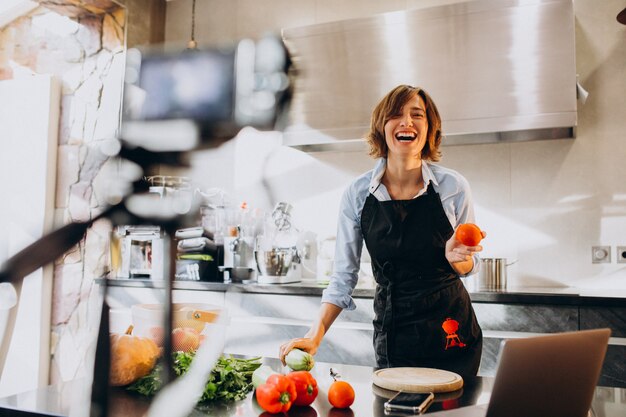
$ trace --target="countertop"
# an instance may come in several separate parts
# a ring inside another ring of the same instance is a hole
[[[279,415],[293,417],[325,417],[384,416],[383,403],[395,393],[372,385],[372,367],[332,364],[317,362],[312,372],[319,384],[319,395],[311,407],[293,407],[288,413]],[[18,415],[15,410],[26,410],[44,415],[65,416],[70,415],[84,415],[88,405],[89,393],[83,380],[57,385],[0,399],[0,415]],[[485,377],[465,378],[463,388],[455,392],[437,395],[434,403],[428,410],[426,414],[444,410],[451,410],[473,405],[488,403],[493,384],[493,378]],[[190,416],[249,417],[269,416],[258,405],[252,392],[245,399],[225,406],[199,407],[192,412]],[[595,415],[606,417],[626,416],[626,389],[607,387],[597,387],[592,406]],[[149,399],[127,391],[121,388],[117,388],[112,392],[110,416],[135,416],[144,415],[150,404]],[[355,390],[355,402],[350,409],[340,410],[331,407],[327,399],[327,390],[332,381],[328,374],[331,366],[341,373],[343,379],[351,383]],[[277,359],[266,358],[262,362],[279,371],[281,367]]]
[[[511,288],[504,290],[482,291],[470,291],[470,296],[473,302],[483,303],[528,304],[615,307],[626,307],[626,294],[610,290],[582,291],[575,288],[528,287],[526,288]],[[302,280],[301,282],[286,284],[258,284],[257,282],[235,283],[188,281],[174,281],[173,288],[181,290],[274,294],[314,296],[321,296],[322,292],[327,286],[314,280]],[[107,279],[107,285],[114,286],[148,288],[163,288],[165,282],[147,279]],[[357,285],[352,295],[356,298],[374,298],[374,285]],[[104,279],[98,279],[98,283],[103,283]]]

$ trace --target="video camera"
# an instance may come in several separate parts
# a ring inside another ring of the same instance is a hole
[[[193,149],[214,147],[236,135],[243,126],[251,126],[262,130],[279,128],[284,119],[291,94],[289,75],[290,61],[286,50],[279,37],[267,36],[257,41],[245,39],[231,45],[209,49],[189,49],[180,51],[132,50],[127,51],[126,80],[121,139],[132,146],[141,147],[154,152],[185,151]]]

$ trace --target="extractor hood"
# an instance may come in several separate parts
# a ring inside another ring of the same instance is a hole
[[[284,144],[308,151],[335,149],[365,149],[364,136],[368,129],[372,110],[381,98],[396,85],[405,84],[422,87],[432,96],[440,111],[445,144],[451,145],[507,141],[570,138],[574,137],[577,115],[574,12],[572,0],[483,0],[424,9],[387,13],[365,18],[320,24],[283,30],[283,38],[298,71],[289,124],[284,134]]]

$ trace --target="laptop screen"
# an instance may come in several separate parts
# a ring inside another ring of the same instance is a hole
[[[496,377],[487,412],[487,417],[568,417],[587,416],[604,359],[610,334],[610,329],[596,329],[503,341]]]

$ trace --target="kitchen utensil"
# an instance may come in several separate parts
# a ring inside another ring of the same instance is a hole
[[[269,250],[263,250],[257,249],[254,254],[259,273],[257,279],[258,283],[273,284],[280,284],[298,282],[302,279],[301,261],[296,248],[291,246],[290,248],[273,248]]]
[[[225,280],[235,283],[240,283],[248,281],[254,278],[255,266],[253,251],[253,237],[247,237],[242,235],[240,226],[236,226],[233,231],[234,236],[229,236],[224,238],[224,255],[223,266],[219,269],[228,274],[224,276]]]
[[[255,251],[255,259],[257,262],[259,272],[265,276],[285,276],[289,270],[295,252],[295,248],[273,248],[267,251],[259,250]]]
[[[278,202],[275,207],[271,215],[272,219],[273,219],[276,226],[279,231],[287,230],[291,230],[291,211],[293,210],[293,206],[286,202]]]
[[[462,397],[464,390],[462,389],[456,389],[458,390],[447,392],[440,392],[436,394],[435,402],[441,402],[449,400],[453,400]],[[376,384],[372,384],[372,392],[378,397],[385,399],[390,399],[394,397],[398,392],[397,390],[391,390],[380,387]]]
[[[516,261],[508,263],[506,258],[482,258],[479,274],[479,279],[478,290],[497,290],[506,289],[507,283],[507,267],[515,263]]]
[[[144,177],[150,186],[149,189],[150,192],[158,193],[162,197],[172,194],[177,194],[183,191],[187,194],[191,190],[190,179],[186,177],[174,176],[155,175],[155,176]]]
[[[111,255],[111,271],[114,278],[134,278],[163,279],[163,241],[161,232],[159,226],[140,225],[138,226],[128,226],[118,226],[112,234],[110,247]]]
[[[149,176],[144,178],[149,185],[149,192],[154,193],[159,195],[161,199],[167,199],[171,200],[175,212],[181,214],[185,214],[189,212],[192,206],[193,193],[191,189],[191,184],[190,179],[186,177],[174,176],[154,175],[156,176]]]
[[[292,206],[285,202],[279,202],[275,207],[270,218],[266,218],[263,234],[256,237],[254,256],[258,271],[257,282],[265,284],[278,284],[298,282],[302,279],[302,257],[307,255],[307,249],[304,244],[298,249],[299,231],[293,226],[291,216]]]
[[[436,393],[455,391],[463,387],[463,380],[461,376],[453,372],[431,368],[401,367],[395,368],[388,368],[375,371],[373,375],[373,383],[382,388],[390,390],[417,393],[431,392]]]

